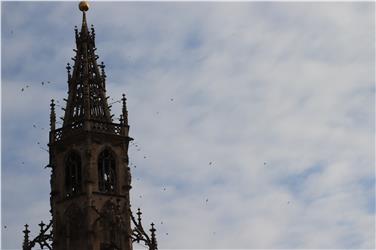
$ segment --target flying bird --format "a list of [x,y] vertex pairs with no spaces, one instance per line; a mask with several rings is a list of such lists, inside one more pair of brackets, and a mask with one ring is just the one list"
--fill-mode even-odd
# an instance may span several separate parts
[[46,149],[42,147],[39,148],[49,153],[49,150]]

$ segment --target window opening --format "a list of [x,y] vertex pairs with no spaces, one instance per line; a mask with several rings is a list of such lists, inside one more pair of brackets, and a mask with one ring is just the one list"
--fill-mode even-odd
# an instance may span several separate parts
[[116,179],[116,171],[115,160],[113,156],[110,151],[106,149],[99,155],[98,164],[99,190],[102,192],[113,192],[115,191]]
[[77,153],[71,152],[66,159],[65,166],[65,175],[66,195],[68,197],[78,193],[81,191],[81,161],[80,157]]

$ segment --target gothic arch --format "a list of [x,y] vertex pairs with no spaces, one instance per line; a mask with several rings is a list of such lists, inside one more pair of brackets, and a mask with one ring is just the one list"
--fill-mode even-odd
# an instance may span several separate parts
[[124,217],[120,209],[119,205],[114,203],[112,200],[108,200],[103,206],[100,212],[99,225],[101,229],[101,237],[102,235],[101,244],[101,250],[114,249],[121,249],[121,239],[124,234],[125,226]]
[[65,225],[64,230],[65,228],[64,233],[66,237],[67,240],[69,240],[70,244],[74,244],[75,241],[80,239],[83,232],[84,224],[84,214],[82,210],[75,204],[73,203],[65,210],[64,215]]
[[82,163],[80,153],[74,150],[71,150],[66,154],[64,162],[65,187],[65,192],[67,197],[69,197],[81,192],[82,186]]
[[100,153],[98,156],[97,164],[98,170],[98,187],[100,192],[109,193],[114,193],[116,190],[117,180],[116,155],[109,147],[105,147]]

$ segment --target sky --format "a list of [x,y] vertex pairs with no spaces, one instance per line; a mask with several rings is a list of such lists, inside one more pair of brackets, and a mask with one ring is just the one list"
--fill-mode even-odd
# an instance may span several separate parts
[[[111,103],[119,100],[126,92],[131,136],[139,147],[132,146],[129,151],[133,178],[131,201],[133,209],[142,208],[145,224],[156,223],[159,249],[255,249],[356,249],[375,249],[375,2],[338,3],[318,2],[243,2],[239,3],[219,2],[92,2],[87,15],[88,23],[95,26],[97,53],[106,66],[107,90]],[[40,220],[49,221],[49,174],[47,149],[50,99],[55,98],[60,106],[67,95],[67,78],[66,65],[74,55],[74,25],[80,26],[82,15],[75,2],[1,2],[1,177],[2,249],[21,249],[23,224],[29,223],[34,237]],[[120,114],[120,103],[115,103],[112,108],[117,118]],[[58,116],[62,116],[64,111],[58,110]]]

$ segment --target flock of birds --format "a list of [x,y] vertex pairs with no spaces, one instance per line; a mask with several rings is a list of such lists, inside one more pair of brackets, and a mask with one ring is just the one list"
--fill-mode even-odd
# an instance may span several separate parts
[[[134,141],[133,140],[130,144],[130,146],[132,146],[136,148],[136,151],[141,151],[141,147]],[[135,163],[130,162],[129,165],[131,167],[137,168],[137,165],[133,164]],[[209,161],[211,162],[208,162],[208,166],[210,166],[214,167],[213,161]],[[205,200],[205,204],[208,204],[209,200],[209,198],[206,198]],[[162,190],[165,192],[168,189],[165,187],[164,186]],[[137,196],[141,199],[144,197],[141,195]],[[148,157],[145,155],[142,157],[145,159]],[[167,236],[170,234],[167,232],[164,234]],[[163,225],[163,221],[161,221],[160,224]],[[217,232],[213,232],[213,235],[217,234],[215,233]],[[137,180],[140,180],[138,177]],[[170,100],[173,101],[173,99]]]
[[[27,89],[31,87],[31,85],[30,84],[26,84],[26,85],[22,87],[20,91],[23,92]],[[48,80],[46,83],[43,81],[42,80],[41,85],[44,86],[47,82],[47,84],[51,84],[50,80],[49,82]]]

